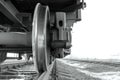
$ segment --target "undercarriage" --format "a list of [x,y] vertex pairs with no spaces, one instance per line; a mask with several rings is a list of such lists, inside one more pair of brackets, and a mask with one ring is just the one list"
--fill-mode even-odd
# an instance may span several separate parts
[[34,62],[37,72],[41,74],[42,73],[47,70],[48,65],[55,59],[53,58],[62,58],[71,53],[70,47],[71,48],[72,37],[71,33],[72,29],[74,23],[81,20],[81,9],[84,9],[86,6],[84,0],[80,1],[82,0],[0,0],[0,63],[4,61],[7,57],[6,55],[10,52],[17,53],[19,54],[19,60],[21,57],[21,55],[26,54],[27,54],[27,56],[28,60],[30,56],[32,56],[34,60]]

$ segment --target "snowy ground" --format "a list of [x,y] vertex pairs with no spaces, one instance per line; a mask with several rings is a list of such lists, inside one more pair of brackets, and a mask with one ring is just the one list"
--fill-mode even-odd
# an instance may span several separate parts
[[[74,61],[73,59],[73,61],[68,59],[68,60],[63,59],[65,60],[60,60],[61,62],[72,67],[73,68],[70,68],[72,72],[72,75],[75,75],[75,79],[76,78],[78,80],[82,80],[80,79],[85,80],[120,80],[120,66],[115,67],[117,66],[115,64],[112,66],[108,64],[96,63],[92,62],[94,63],[88,62],[90,61],[86,62],[83,62],[79,60]],[[76,75],[75,74],[78,74]]]

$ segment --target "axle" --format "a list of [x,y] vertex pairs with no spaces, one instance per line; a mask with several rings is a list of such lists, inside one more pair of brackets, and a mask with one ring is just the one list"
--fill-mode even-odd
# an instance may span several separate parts
[[31,37],[31,32],[26,33],[16,32],[1,32],[0,35],[0,45],[11,46],[24,46],[31,47],[32,43],[31,42],[32,38]]
[[[1,32],[0,35],[0,45],[3,45],[11,47],[15,46],[13,47],[23,46],[28,47],[32,47],[32,35],[31,34],[33,33],[29,32],[27,33],[19,32]],[[67,48],[71,47],[71,44],[69,42],[60,40],[56,40],[58,41],[54,41],[50,43],[50,46],[53,48]]]

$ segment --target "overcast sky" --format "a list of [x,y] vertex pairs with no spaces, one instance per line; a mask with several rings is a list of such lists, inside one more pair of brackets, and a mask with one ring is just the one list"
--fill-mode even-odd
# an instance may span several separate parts
[[113,58],[120,58],[120,0],[85,0],[87,4],[87,8],[82,11],[82,21],[75,24],[74,23],[73,33],[72,31],[73,36],[73,38],[72,56],[80,58],[106,58],[104,59]]

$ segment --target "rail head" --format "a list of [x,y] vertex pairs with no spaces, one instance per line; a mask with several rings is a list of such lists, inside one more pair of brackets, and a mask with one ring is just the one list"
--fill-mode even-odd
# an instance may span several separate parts
[[57,60],[53,61],[51,65],[49,65],[48,70],[41,74],[39,78],[37,79],[40,80],[50,80],[52,72],[55,66],[56,62],[56,61]]

